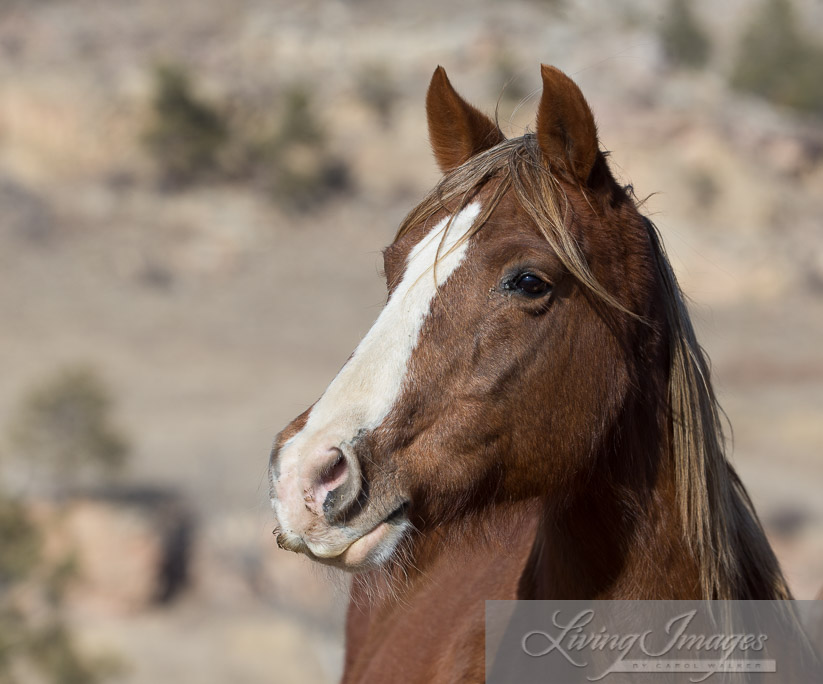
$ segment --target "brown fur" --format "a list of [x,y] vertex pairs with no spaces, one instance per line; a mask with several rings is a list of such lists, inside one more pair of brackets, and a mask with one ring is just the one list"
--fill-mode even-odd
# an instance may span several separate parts
[[504,137],[498,126],[457,94],[442,67],[437,67],[427,93],[426,108],[430,131],[434,131],[431,137],[432,148],[441,171],[446,173],[459,166],[477,153],[502,141]]
[[[369,498],[350,523],[380,503],[405,497],[414,529],[389,565],[354,577],[347,629],[345,681],[483,681],[483,612],[485,599],[607,599],[788,598],[789,591],[744,489],[728,461],[706,359],[696,341],[682,297],[655,228],[640,215],[630,195],[616,183],[598,146],[593,116],[577,87],[556,69],[543,66],[544,91],[535,134],[512,140],[497,139],[495,124],[457,96],[441,68],[434,74],[427,101],[432,146],[446,176],[402,224],[395,241],[384,253],[388,289],[401,278],[408,253],[435,222],[478,199],[483,209],[471,233],[468,257],[438,293],[409,366],[401,397],[383,424],[358,441],[357,452]],[[503,286],[509,274],[527,270],[553,285],[549,296],[529,300]]]
[[567,76],[553,66],[542,65],[541,70],[543,89],[537,117],[538,140],[545,159],[551,164],[559,162],[571,176],[583,184],[587,183],[598,153],[597,133],[594,118],[576,84]]

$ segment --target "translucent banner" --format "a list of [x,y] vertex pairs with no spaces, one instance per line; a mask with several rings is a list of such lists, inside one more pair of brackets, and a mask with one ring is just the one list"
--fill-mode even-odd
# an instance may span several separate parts
[[609,684],[673,682],[690,683],[823,684],[823,601],[486,601],[486,680],[488,684],[547,684],[597,682]]

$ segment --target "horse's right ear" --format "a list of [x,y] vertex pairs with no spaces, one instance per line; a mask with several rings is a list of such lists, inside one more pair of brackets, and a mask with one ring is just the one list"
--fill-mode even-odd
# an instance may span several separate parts
[[553,66],[541,65],[541,71],[543,90],[537,116],[537,138],[542,152],[548,164],[557,165],[568,173],[579,182],[586,184],[594,166],[598,155],[598,142],[596,126],[593,115],[585,99],[577,85],[565,74]]
[[460,165],[476,154],[492,147],[506,139],[495,122],[460,97],[451,85],[444,69],[439,65],[434,73],[427,93],[426,106],[430,141],[437,163],[444,174]]

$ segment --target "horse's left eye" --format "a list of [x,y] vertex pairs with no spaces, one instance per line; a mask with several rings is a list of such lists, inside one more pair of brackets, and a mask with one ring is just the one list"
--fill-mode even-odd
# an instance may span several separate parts
[[536,297],[544,294],[550,289],[551,285],[533,273],[523,273],[514,280],[511,287],[521,293],[531,297]]

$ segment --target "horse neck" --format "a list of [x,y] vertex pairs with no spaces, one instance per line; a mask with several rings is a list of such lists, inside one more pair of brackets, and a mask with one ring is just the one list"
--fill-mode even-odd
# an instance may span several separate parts
[[648,598],[692,599],[701,597],[699,567],[686,542],[678,507],[674,463],[665,411],[636,411],[619,432],[620,437],[604,447],[592,476],[577,489],[578,494],[561,509],[548,499],[543,500],[543,512],[530,559],[521,579],[520,598],[584,599],[637,599]]

